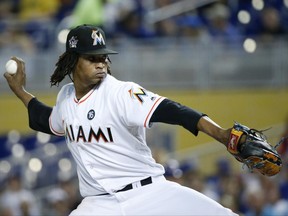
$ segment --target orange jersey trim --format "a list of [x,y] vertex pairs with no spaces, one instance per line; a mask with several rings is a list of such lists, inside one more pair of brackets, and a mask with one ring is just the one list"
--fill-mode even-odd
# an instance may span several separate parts
[[147,122],[150,117],[151,114],[154,109],[154,108],[158,103],[159,101],[165,99],[165,97],[162,97],[158,98],[150,110],[146,118],[144,123],[144,127],[147,127]]
[[49,120],[49,122],[50,128],[53,133],[58,136],[63,136],[66,134],[64,133],[56,131],[52,126],[51,117],[50,115]]

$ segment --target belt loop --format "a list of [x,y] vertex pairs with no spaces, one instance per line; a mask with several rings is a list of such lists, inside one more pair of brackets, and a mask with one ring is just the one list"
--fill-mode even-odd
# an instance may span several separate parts
[[133,182],[132,185],[133,189],[136,188],[138,188],[142,186],[140,181],[136,181],[138,182]]
[[[113,191],[115,193],[121,192],[129,190],[136,188],[137,188],[153,183],[152,177],[148,177],[148,178],[140,180],[141,181],[134,182],[125,186],[125,187],[119,190]],[[99,194],[95,196],[109,195],[109,193],[102,193],[104,194]]]

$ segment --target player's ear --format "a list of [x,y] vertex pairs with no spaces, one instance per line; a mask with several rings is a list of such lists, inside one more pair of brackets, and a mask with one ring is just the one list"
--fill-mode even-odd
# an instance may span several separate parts
[[109,65],[108,64],[107,72],[110,76],[111,74],[111,69]]

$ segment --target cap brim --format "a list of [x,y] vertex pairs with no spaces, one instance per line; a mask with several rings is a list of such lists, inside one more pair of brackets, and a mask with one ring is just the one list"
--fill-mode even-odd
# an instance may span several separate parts
[[104,48],[104,49],[93,50],[89,51],[80,52],[78,53],[84,54],[97,55],[112,54],[118,54],[118,52],[108,49]]

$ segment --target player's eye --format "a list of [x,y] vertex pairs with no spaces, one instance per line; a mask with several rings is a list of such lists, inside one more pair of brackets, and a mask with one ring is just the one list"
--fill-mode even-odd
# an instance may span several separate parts
[[83,55],[82,57],[87,60],[94,63],[102,62],[106,62],[108,59],[109,61],[109,59],[108,55]]
[[98,62],[106,62],[108,58],[108,55],[102,55],[100,56],[95,56],[95,61]]

